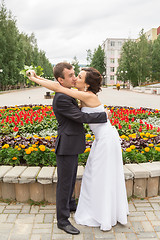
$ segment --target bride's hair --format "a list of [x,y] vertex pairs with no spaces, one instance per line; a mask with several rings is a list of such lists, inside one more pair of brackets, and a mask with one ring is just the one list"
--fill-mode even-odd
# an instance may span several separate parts
[[81,70],[86,72],[85,83],[89,85],[89,86],[88,90],[94,93],[95,94],[101,90],[102,77],[99,71],[94,68],[90,67],[86,68],[82,68]]

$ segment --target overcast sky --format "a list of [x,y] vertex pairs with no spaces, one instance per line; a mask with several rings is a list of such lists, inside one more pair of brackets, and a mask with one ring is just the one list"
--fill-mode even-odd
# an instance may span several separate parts
[[44,50],[47,57],[52,63],[56,63],[60,61],[66,61],[71,62],[75,55],[80,63],[86,63],[86,50],[91,49],[92,51],[104,42],[106,38],[137,38],[142,28],[146,31],[160,26],[160,0],[4,0],[8,10],[10,10],[17,20],[17,25],[20,31],[29,34],[34,33],[36,37],[39,49]]

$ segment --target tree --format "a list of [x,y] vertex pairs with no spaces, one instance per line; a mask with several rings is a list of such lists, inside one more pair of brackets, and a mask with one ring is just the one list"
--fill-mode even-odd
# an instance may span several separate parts
[[153,42],[153,46],[151,47],[153,47],[152,58],[152,77],[153,81],[158,81],[159,83],[160,79],[160,36],[158,36],[158,38]]
[[80,68],[78,60],[76,56],[73,58],[72,64],[74,68],[75,74],[77,77],[80,71]]
[[87,52],[87,58],[86,56],[87,63],[87,67],[89,67],[91,63],[92,59],[92,53],[90,49],[86,50]]
[[93,54],[90,66],[98,70],[101,74],[103,77],[105,74],[106,69],[105,64],[105,55],[104,51],[101,47],[100,44],[97,49],[95,49]]
[[[121,56],[119,60],[119,66],[117,70],[117,74],[119,79],[125,81],[129,79],[133,86],[139,86],[143,83],[145,83],[148,79],[151,80],[152,66],[152,61],[151,63],[152,55],[152,43],[147,41],[147,39],[142,29],[140,33],[140,37],[137,41],[129,40],[123,44]],[[124,75],[125,71],[126,72],[128,73]]]
[[29,65],[27,66],[33,65],[37,66],[41,64],[41,65],[44,70],[45,76],[51,77],[53,76],[52,65],[46,57],[44,51],[39,51],[34,33],[29,36],[24,33],[20,33],[16,25],[16,19],[12,16],[11,12],[7,10],[5,5],[3,0],[0,6],[0,69],[4,70],[0,74],[0,90],[4,90],[9,89],[25,86],[26,85],[26,81],[23,76],[18,73],[24,68],[24,65]]

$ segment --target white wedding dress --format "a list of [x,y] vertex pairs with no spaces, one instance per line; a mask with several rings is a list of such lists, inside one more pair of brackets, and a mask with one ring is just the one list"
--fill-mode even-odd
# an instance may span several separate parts
[[[75,220],[77,224],[80,224],[93,227],[100,227],[101,230],[106,231],[111,229],[118,222],[122,224],[127,224],[127,215],[129,214],[125,183],[123,168],[122,153],[121,149],[120,138],[117,131],[115,127],[112,126],[108,119],[106,123],[94,124],[89,124],[89,125],[95,136],[95,139],[92,145],[83,176],[80,195],[76,212],[75,213]],[[88,113],[96,112],[100,112],[104,111],[103,105],[93,108],[87,107],[83,107],[81,110]]]

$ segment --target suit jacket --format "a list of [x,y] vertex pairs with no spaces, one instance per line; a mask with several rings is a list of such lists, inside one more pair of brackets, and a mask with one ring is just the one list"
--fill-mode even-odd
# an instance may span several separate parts
[[84,152],[86,146],[85,143],[85,132],[83,127],[83,123],[103,123],[107,121],[107,115],[105,112],[97,113],[89,113],[91,114],[81,112],[75,99],[69,96],[62,93],[56,93],[53,102],[53,110],[55,114],[56,118],[58,122],[58,136],[56,140],[55,149],[55,153],[59,155],[74,155],[79,154]]

